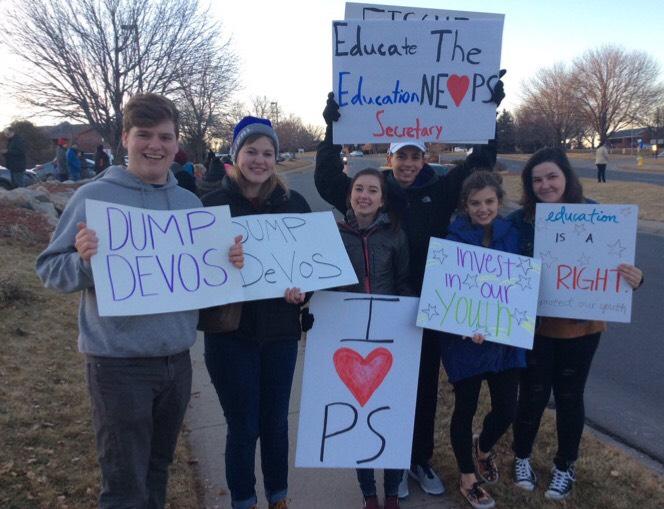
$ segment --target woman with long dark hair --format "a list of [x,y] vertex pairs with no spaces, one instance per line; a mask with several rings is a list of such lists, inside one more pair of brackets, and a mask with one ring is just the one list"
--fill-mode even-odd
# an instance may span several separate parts
[[[544,497],[554,500],[562,500],[570,494],[576,479],[575,467],[585,419],[584,404],[584,390],[594,354],[599,344],[601,333],[606,330],[606,323],[602,321],[546,317],[539,317],[532,350],[527,353],[527,366],[521,376],[517,414],[513,427],[514,435],[513,449],[515,454],[514,481],[517,486],[530,492],[535,488],[537,477],[529,460],[542,416],[552,391],[555,398],[558,447],[554,460],[551,480]],[[582,186],[565,153],[559,148],[544,148],[532,155],[522,171],[522,208],[507,216],[520,231],[520,251],[527,256],[533,256],[535,208],[537,203],[595,203],[584,197]],[[630,264],[620,264],[617,268],[621,277],[635,290],[644,282],[641,270]]]

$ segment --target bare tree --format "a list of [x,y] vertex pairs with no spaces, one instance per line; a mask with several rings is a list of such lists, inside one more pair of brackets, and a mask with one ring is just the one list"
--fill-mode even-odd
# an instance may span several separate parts
[[[181,114],[181,127],[183,142],[191,151],[196,162],[204,160],[206,151],[216,134],[224,129],[228,123],[226,118],[232,106],[231,97],[239,89],[238,70],[237,61],[230,47],[230,41],[217,46],[211,43],[205,54],[199,56],[199,66],[194,74],[181,78],[181,86],[175,97]],[[225,58],[218,58],[221,54]]]
[[548,139],[547,144],[563,147],[572,139],[577,137],[580,131],[584,130],[584,119],[581,105],[577,96],[571,92],[573,85],[574,77],[563,64],[557,63],[551,67],[540,69],[532,79],[523,86],[522,94],[524,99],[522,107],[522,117],[526,114],[530,117],[535,117],[545,132]]
[[272,103],[276,102],[272,100],[265,96],[255,96],[251,98],[251,106],[252,114],[258,117],[263,118],[269,118],[273,110]]
[[611,45],[588,51],[573,62],[573,90],[580,103],[582,113],[600,139],[605,139],[618,130],[632,126],[650,118],[655,107],[661,103],[664,91],[660,78],[660,70],[658,64],[647,53],[640,51],[626,51],[619,47]]
[[179,89],[182,83],[195,76],[200,68],[200,58],[208,54],[209,41],[220,40],[220,28],[194,0],[32,0],[28,2],[16,2],[11,10],[5,14],[2,26],[4,33],[3,42],[26,64],[23,76],[13,84],[13,91],[21,101],[41,112],[89,123],[119,152],[123,102],[134,93],[141,91],[171,94]]
[[276,129],[279,139],[281,150],[286,151],[295,152],[300,148],[307,150],[314,150],[322,138],[324,133],[322,128],[304,124],[300,118],[292,115],[288,115],[280,120]]

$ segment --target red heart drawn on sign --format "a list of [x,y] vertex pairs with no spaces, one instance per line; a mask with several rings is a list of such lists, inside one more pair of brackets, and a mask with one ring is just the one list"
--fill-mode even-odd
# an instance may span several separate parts
[[469,86],[470,81],[468,76],[460,76],[453,74],[448,78],[447,83],[447,87],[454,102],[457,107],[459,106],[465,96]]
[[376,348],[364,359],[357,351],[347,348],[341,348],[334,353],[333,358],[336,370],[340,378],[348,388],[362,407],[364,406],[383,381],[391,368],[393,361],[393,357],[390,351],[385,348]]

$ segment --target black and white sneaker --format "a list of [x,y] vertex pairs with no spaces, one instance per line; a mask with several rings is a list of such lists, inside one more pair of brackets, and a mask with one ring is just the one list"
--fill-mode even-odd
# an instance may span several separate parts
[[552,478],[544,497],[551,500],[564,500],[571,492],[576,479],[574,466],[570,465],[566,471],[561,471],[554,466],[552,470]]
[[537,482],[537,477],[530,463],[530,459],[529,457],[522,459],[515,456],[514,469],[514,484],[518,487],[527,491],[533,491]]

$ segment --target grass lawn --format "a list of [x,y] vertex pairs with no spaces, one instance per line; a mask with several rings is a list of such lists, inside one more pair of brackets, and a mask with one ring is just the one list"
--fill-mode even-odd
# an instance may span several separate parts
[[[500,479],[496,485],[486,487],[487,491],[493,496],[498,508],[541,509],[567,508],[572,509],[664,509],[664,477],[653,472],[634,459],[618,449],[602,442],[589,432],[585,431],[581,444],[580,457],[577,463],[577,482],[572,494],[564,503],[545,500],[544,493],[550,479],[550,471],[556,449],[555,426],[555,411],[546,410],[533,453],[533,465],[538,477],[538,485],[534,492],[529,493],[512,486],[512,474],[511,427],[496,446]],[[460,507],[470,507],[458,491],[458,471],[449,440],[449,424],[453,407],[454,396],[449,383],[441,381],[439,395],[439,403],[435,441],[438,446],[434,454],[433,466],[438,472],[442,472],[447,489],[455,503]],[[480,407],[476,415],[474,429],[479,432],[483,419],[489,408],[489,395],[485,385],[480,398]]]
[[[78,295],[62,295],[43,288],[34,271],[34,261],[41,248],[34,244],[0,237],[3,264],[0,273],[0,336],[3,340],[0,353],[0,506],[4,509],[59,508],[95,508],[98,493],[99,479],[87,391],[85,387],[83,358],[76,347]],[[169,486],[169,508],[196,509],[202,507],[201,492],[192,467],[186,440],[180,440]]]

